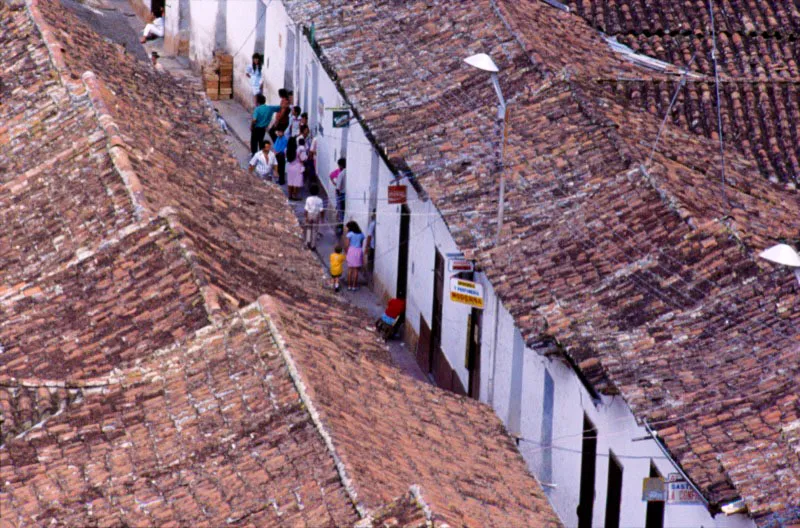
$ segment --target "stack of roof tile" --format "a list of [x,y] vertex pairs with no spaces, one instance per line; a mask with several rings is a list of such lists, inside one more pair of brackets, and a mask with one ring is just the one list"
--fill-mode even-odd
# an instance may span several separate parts
[[0,502],[3,526],[51,525],[222,526],[347,526],[359,522],[481,526],[557,526],[559,521],[491,408],[409,379],[393,367],[379,338],[364,326],[364,314],[340,302],[324,289],[320,265],[301,245],[298,224],[280,191],[263,185],[237,167],[227,151],[197,85],[158,73],[96,35],[56,2],[33,2],[26,9],[11,11],[0,4],[2,95],[0,110],[0,213],[5,228],[0,236]]
[[[441,212],[461,249],[478,262],[532,347],[543,337],[556,339],[600,391],[623,395],[640,421],[649,423],[714,507],[742,497],[751,515],[764,527],[800,520],[800,455],[789,431],[795,431],[800,408],[797,288],[791,275],[757,260],[756,252],[780,240],[795,240],[800,205],[795,192],[773,184],[759,175],[760,162],[728,147],[725,187],[721,186],[716,142],[674,126],[658,135],[660,121],[628,98],[616,98],[606,85],[608,80],[645,78],[650,82],[674,83],[674,69],[646,70],[613,51],[598,33],[580,18],[532,0],[458,3],[320,0],[294,0],[287,3],[294,20],[313,27],[323,61],[375,139],[397,168],[410,169]],[[498,185],[497,160],[502,135],[493,120],[495,98],[487,78],[461,63],[462,55],[489,52],[500,66],[500,81],[509,105],[505,223],[499,245],[495,245]],[[709,121],[715,109],[704,95],[694,110]]]

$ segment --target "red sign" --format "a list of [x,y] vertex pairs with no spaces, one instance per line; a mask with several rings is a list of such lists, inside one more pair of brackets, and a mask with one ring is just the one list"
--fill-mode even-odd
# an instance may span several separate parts
[[388,190],[388,204],[405,204],[407,201],[407,187],[404,185],[389,185]]

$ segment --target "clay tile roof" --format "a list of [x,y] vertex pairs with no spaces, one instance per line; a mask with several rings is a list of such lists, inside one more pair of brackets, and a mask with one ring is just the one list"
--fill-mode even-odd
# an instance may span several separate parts
[[[388,158],[411,171],[439,209],[460,248],[477,260],[533,348],[543,339],[555,339],[599,391],[623,395],[640,421],[649,423],[713,506],[743,497],[750,514],[763,526],[800,519],[800,462],[793,437],[798,413],[798,388],[796,284],[790,274],[758,260],[757,252],[781,240],[797,241],[796,222],[800,208],[796,193],[763,178],[763,161],[727,145],[725,194],[721,188],[717,141],[673,125],[658,134],[669,88],[680,68],[649,69],[614,51],[583,19],[536,1],[447,3],[378,1],[294,0],[287,5],[295,21],[314,28],[321,59]],[[460,63],[461,55],[487,51],[500,66],[500,82],[509,105],[505,223],[499,245],[495,245],[498,183],[496,163],[502,135],[494,121],[495,96],[486,77]],[[690,113],[712,125],[715,113],[707,78],[701,70],[686,88],[695,92]],[[611,10],[614,25],[647,18],[631,9]],[[658,103],[638,104],[636,97],[651,98],[651,86],[664,86]],[[642,83],[634,97],[617,97],[627,81]],[[703,21],[702,13],[685,10],[686,30]],[[793,98],[775,97],[754,87],[760,105]],[[786,150],[779,141],[771,150]]]
[[[415,514],[416,503],[425,521],[462,526],[558,526],[556,515],[498,419],[489,407],[410,380],[389,364],[388,352],[373,332],[363,328],[365,315],[323,289],[322,268],[300,242],[297,222],[281,193],[254,183],[230,158],[196,85],[160,75],[93,33],[56,2],[35,2],[14,12],[0,2],[3,119],[0,123],[1,213],[4,224],[0,281],[0,502],[4,523],[27,524],[174,526],[342,526]],[[154,135],[147,119],[155,119],[164,134]]]
[[328,451],[298,395],[284,363],[257,307],[236,314],[219,328],[208,328],[196,333],[181,346],[166,348],[131,368],[119,372],[116,383],[89,391],[67,411],[44,420],[41,426],[7,442],[0,456],[5,481],[0,497],[3,518],[15,525],[56,522],[67,525],[209,526],[234,525],[263,526],[340,526],[352,524],[359,518],[346,493]]
[[[292,358],[309,399],[330,434],[337,453],[352,483],[355,498],[362,509],[373,511],[394,500],[415,484],[431,509],[434,520],[454,526],[555,526],[559,523],[538,483],[528,472],[523,459],[491,408],[474,400],[443,391],[428,384],[413,382],[385,362],[372,360],[380,346],[372,332],[358,329],[358,321],[349,316],[336,320],[321,320],[315,316],[322,307],[312,303],[298,304],[274,296],[260,301],[285,346],[286,353]],[[336,331],[344,320],[352,330],[346,334]],[[358,345],[361,355],[353,356],[344,352]]]
[[[715,4],[715,19],[724,132],[730,144],[756,161],[760,173],[765,177],[794,189],[800,176],[800,146],[793,125],[800,117],[798,103],[800,48],[797,43],[800,13],[794,1],[761,2],[752,0]],[[692,69],[704,76],[691,82],[680,92],[672,113],[672,122],[702,136],[717,137],[716,98],[707,97],[714,92],[712,51],[713,43],[708,3],[659,1],[643,4],[626,0],[610,3],[589,0],[567,2],[594,27],[611,35],[636,51],[681,67],[697,54]],[[673,82],[608,78],[607,87],[623,98],[662,117],[677,85]]]

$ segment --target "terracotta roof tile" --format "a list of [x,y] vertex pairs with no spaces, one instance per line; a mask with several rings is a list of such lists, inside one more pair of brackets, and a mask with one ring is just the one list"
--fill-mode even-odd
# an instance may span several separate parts
[[[195,85],[159,75],[96,36],[55,2],[34,2],[26,9],[11,12],[0,3],[0,21],[15,32],[13,53],[0,55],[14,70],[51,80],[50,91],[60,97],[59,113],[83,116],[71,143],[60,145],[54,128],[0,130],[0,165],[11,169],[5,239],[13,245],[0,293],[0,508],[11,525],[50,522],[69,525],[216,526],[223,524],[349,526],[370,511],[400,513],[386,504],[419,484],[437,519],[451,519],[472,526],[557,525],[556,514],[490,408],[413,382],[390,365],[387,351],[373,332],[363,329],[364,314],[342,303],[322,286],[322,269],[309,252],[301,250],[297,223],[280,192],[257,185],[230,158]],[[26,160],[48,159],[54,147],[66,172],[75,171],[75,185],[54,186],[39,162],[23,168],[12,154],[25,149]],[[49,100],[29,101],[16,90],[9,120],[23,123]],[[264,292],[272,294],[278,313],[248,303]],[[170,134],[155,138],[144,117],[153,115]],[[453,445],[475,461],[464,469],[453,453]],[[28,64],[35,57],[39,70],[32,74]]]
[[302,405],[263,320],[244,312],[217,330],[199,332],[183,346],[166,349],[118,375],[118,383],[88,393],[67,412],[49,418],[41,428],[9,441],[0,454],[5,484],[0,499],[4,517],[14,524],[53,520],[75,526],[133,524],[157,527],[170,520],[182,526],[237,524],[339,526],[356,522],[356,513],[345,494],[328,451]]

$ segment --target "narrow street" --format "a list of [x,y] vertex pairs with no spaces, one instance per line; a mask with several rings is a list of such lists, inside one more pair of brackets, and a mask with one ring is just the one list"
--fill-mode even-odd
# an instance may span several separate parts
[[[108,7],[103,22],[110,18],[115,29],[114,40],[130,49],[137,43],[139,50],[132,51],[138,58],[149,57],[151,52],[155,51],[160,55],[159,62],[167,72],[177,77],[192,78],[201,83],[200,79],[191,69],[188,58],[166,55],[163,46],[163,39],[152,40],[143,45],[138,43],[138,36],[144,28],[145,22],[139,19],[131,7],[127,0],[105,0]],[[209,101],[228,124],[229,130],[226,142],[231,152],[239,162],[242,168],[246,170],[250,158],[249,141],[251,113],[234,99]],[[349,302],[365,311],[368,315],[370,323],[380,317],[385,308],[377,297],[367,286],[362,275],[362,284],[358,291],[352,292],[343,288],[339,293]],[[430,382],[418,365],[413,353],[401,339],[392,339],[388,344],[393,362],[406,374],[418,380]],[[323,224],[320,229],[320,236],[317,243],[316,254],[326,271],[329,267],[329,256],[339,240],[332,225]],[[308,188],[303,188],[303,200],[287,203],[293,207],[298,219],[302,224],[304,202]],[[132,33],[125,34],[127,30],[121,21],[126,22]],[[282,188],[287,195],[287,188],[285,184]]]

